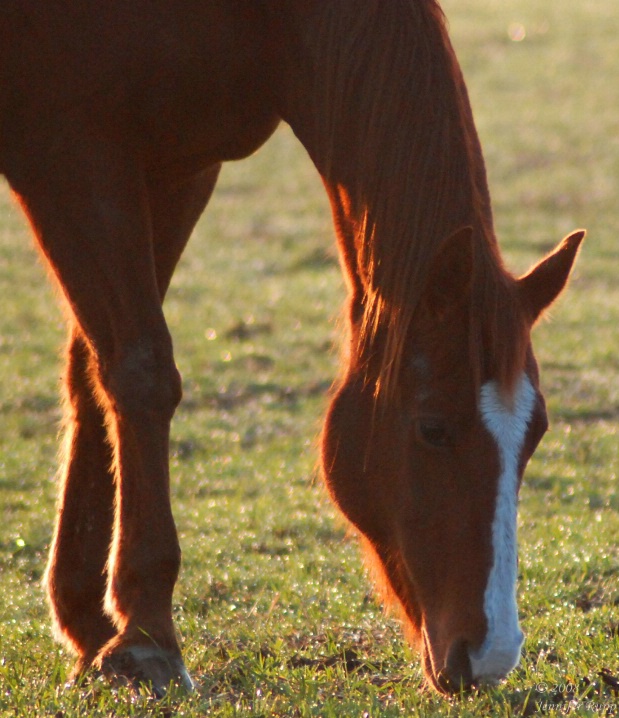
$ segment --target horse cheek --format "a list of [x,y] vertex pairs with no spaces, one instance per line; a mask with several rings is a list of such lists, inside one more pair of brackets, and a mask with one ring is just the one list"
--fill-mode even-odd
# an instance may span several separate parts
[[381,532],[378,520],[379,508],[372,490],[368,470],[368,447],[370,443],[372,412],[371,396],[354,385],[344,385],[332,401],[326,420],[322,440],[322,464],[325,483],[333,501],[352,524],[369,538],[376,540]]

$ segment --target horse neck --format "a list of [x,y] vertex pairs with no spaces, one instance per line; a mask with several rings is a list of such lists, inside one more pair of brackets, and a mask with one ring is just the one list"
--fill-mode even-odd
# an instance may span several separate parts
[[444,25],[443,14],[434,0],[340,0],[336,3],[321,3],[310,0],[289,0],[285,11],[271,17],[271,32],[280,37],[273,75],[281,86],[275,90],[282,114],[302,141],[327,184],[345,187],[361,209],[376,195],[383,196],[382,185],[406,181],[421,189],[420,179],[426,179],[439,156],[442,160],[441,168],[450,174],[458,174],[457,164],[473,164],[472,156],[465,158],[460,150],[466,143],[469,155],[475,155],[476,184],[486,213],[490,214],[489,199],[483,162],[464,83]]
[[286,63],[289,69],[284,117],[304,144],[322,176],[333,207],[337,231],[351,287],[363,299],[359,351],[375,355],[380,333],[382,386],[392,385],[397,372],[402,347],[423,289],[426,272],[441,242],[460,226],[473,226],[478,257],[477,272],[498,276],[503,271],[493,232],[491,208],[483,159],[464,82],[445,29],[442,13],[433,0],[341,0],[337,2],[312,5],[294,16],[299,3],[290,3],[292,33]]

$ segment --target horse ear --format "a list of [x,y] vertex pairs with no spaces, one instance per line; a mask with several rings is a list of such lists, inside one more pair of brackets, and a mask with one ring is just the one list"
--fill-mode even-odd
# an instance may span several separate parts
[[585,236],[585,230],[577,230],[563,239],[554,251],[544,258],[527,273],[518,280],[518,288],[522,303],[529,315],[531,323],[535,322],[546,308],[556,299],[565,286],[570,274],[581,243]]
[[457,306],[468,293],[471,286],[473,260],[472,227],[468,226],[459,229],[442,242],[441,246],[431,265],[424,292],[424,298],[430,311],[434,313],[439,320],[445,317],[451,307]]

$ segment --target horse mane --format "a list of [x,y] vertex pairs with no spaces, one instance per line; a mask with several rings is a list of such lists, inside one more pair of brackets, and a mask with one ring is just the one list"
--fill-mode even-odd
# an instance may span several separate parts
[[354,222],[356,267],[365,292],[358,353],[380,358],[375,397],[391,401],[397,398],[398,377],[413,318],[419,307],[428,269],[442,242],[460,227],[471,226],[474,231],[473,286],[469,311],[471,364],[478,381],[491,374],[509,392],[524,361],[528,337],[518,310],[514,279],[503,267],[495,237],[485,167],[464,81],[448,37],[444,15],[435,0],[340,0],[323,5],[318,47],[312,53],[316,63],[314,100],[317,104],[313,130],[321,160],[319,168],[328,186],[345,188]]

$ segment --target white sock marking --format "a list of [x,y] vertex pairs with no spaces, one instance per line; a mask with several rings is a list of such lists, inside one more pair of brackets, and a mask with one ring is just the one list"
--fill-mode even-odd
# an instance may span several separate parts
[[486,638],[478,650],[470,652],[471,665],[474,678],[498,679],[508,674],[519,662],[523,636],[519,626],[516,597],[517,567],[517,498],[518,470],[521,452],[535,403],[536,392],[527,376],[523,374],[515,390],[512,407],[506,405],[495,382],[488,382],[481,387],[480,411],[484,424],[497,443],[501,466],[501,472],[498,483],[496,506],[492,527],[493,561],[484,598],[484,606],[488,627]]

